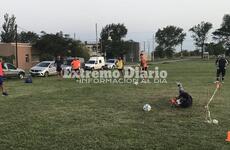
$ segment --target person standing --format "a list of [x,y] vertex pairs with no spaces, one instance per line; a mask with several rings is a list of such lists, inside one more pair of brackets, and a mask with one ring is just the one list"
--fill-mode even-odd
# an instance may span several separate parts
[[140,63],[141,71],[147,71],[147,66],[148,68],[147,64],[147,62],[146,58],[145,58],[143,53],[141,53],[140,56]]
[[4,63],[1,57],[0,60],[0,85],[2,93],[2,96],[8,96],[8,94],[5,89],[3,82],[4,82],[3,78],[4,76],[3,67]]
[[62,78],[62,67],[63,61],[62,61],[60,56],[57,56],[57,59],[55,61],[56,66],[56,70],[58,74],[58,77],[61,78]]
[[[226,72],[226,68],[228,64],[228,60],[226,59],[224,54],[220,56],[219,56],[215,63],[217,67],[216,81],[214,82],[219,82],[221,78],[221,80],[223,84],[224,82]],[[221,77],[220,76],[221,74]]]
[[148,65],[147,67],[147,61],[143,53],[141,53],[140,56],[140,73],[145,81],[144,81],[145,83],[148,77],[147,76]]
[[80,74],[80,69],[81,63],[79,59],[75,57],[71,63],[72,69],[72,73],[71,77],[73,77],[74,74],[79,76]]
[[120,74],[120,76],[123,76],[124,62],[122,58],[120,57],[119,57],[116,63],[117,68]]

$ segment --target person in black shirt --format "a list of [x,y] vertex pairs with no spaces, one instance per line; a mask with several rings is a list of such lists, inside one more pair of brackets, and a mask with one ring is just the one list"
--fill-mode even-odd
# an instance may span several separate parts
[[61,79],[62,75],[62,67],[63,61],[62,61],[60,56],[57,56],[57,58],[55,62],[56,66],[56,70],[58,74],[58,75]]
[[170,102],[172,106],[180,107],[183,108],[187,108],[191,106],[192,106],[193,100],[192,96],[186,92],[185,91],[181,83],[177,83],[177,85],[179,89],[179,96],[172,99],[171,100]]
[[[220,80],[221,79],[222,83],[224,83],[224,79],[226,72],[226,68],[228,64],[228,61],[225,57],[225,55],[222,55],[218,57],[215,63],[217,67],[216,82],[219,82]],[[222,77],[222,78],[220,78],[220,74]]]

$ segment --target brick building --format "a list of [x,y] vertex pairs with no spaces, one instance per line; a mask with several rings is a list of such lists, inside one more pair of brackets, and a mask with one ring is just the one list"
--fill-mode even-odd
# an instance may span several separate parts
[[0,43],[0,57],[9,57],[13,58],[13,64],[16,65],[16,60],[18,60],[18,67],[26,70],[30,69],[32,66],[39,62],[39,51],[33,49],[31,45],[28,43],[18,43],[17,45],[18,51],[18,55],[16,59],[16,44],[14,43]]

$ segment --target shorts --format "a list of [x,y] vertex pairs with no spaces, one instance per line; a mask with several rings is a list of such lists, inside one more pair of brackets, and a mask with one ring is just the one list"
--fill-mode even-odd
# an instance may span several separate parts
[[143,71],[147,71],[147,67],[142,67],[141,70]]
[[73,71],[77,72],[81,70],[79,69],[72,69],[72,71]]
[[218,68],[220,69],[217,69],[217,77],[221,76],[220,75],[221,73],[222,77],[224,77],[226,73],[226,69],[222,68]]
[[0,76],[0,85],[3,85],[4,79],[3,81],[3,76]]
[[62,68],[61,67],[57,67],[56,71],[59,72],[63,71],[62,70]]

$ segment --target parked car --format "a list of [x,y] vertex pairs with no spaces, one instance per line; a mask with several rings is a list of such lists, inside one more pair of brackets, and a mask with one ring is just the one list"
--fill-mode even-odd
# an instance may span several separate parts
[[105,65],[105,61],[104,57],[90,57],[89,61],[85,63],[85,68],[84,66],[85,70],[103,69]]
[[108,59],[105,64],[104,70],[105,69],[115,69],[116,67],[116,65],[117,59]]
[[56,75],[57,73],[55,63],[55,61],[43,61],[41,62],[35,66],[30,69],[30,74],[33,76],[43,76],[48,77],[50,75]]
[[12,64],[10,63],[4,63],[3,67],[4,75],[4,76],[8,78],[9,77],[17,77],[21,79],[23,79],[25,76],[25,71],[23,69],[17,68]]

